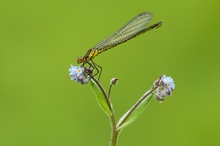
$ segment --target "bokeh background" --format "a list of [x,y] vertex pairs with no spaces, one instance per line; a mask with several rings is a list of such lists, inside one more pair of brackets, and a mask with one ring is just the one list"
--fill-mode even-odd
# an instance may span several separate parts
[[86,51],[100,41],[115,31],[139,13],[145,11],[153,12],[154,18],[152,24],[159,21],[164,21],[163,27],[151,31],[102,54],[94,60],[103,67],[101,82],[107,91],[109,84],[109,80],[114,77],[119,77],[119,84],[113,88],[112,98],[117,120],[150,88],[152,84],[160,75],[165,74],[174,78],[176,86],[172,96],[167,98],[162,105],[153,99],[146,110],[136,122],[123,130],[119,137],[118,146],[148,145],[161,146],[216,146],[220,145],[219,133],[220,129],[220,101],[219,90],[220,36],[220,2],[216,0],[177,0],[156,1],[144,0],[137,1],[117,0],[95,0],[89,1],[65,0],[61,1],[57,0],[8,0],[1,2],[0,7],[0,146],[109,146],[110,134],[110,123],[107,117],[98,105],[90,84],[82,86],[70,80],[68,69],[71,64],[76,65],[76,58],[85,55]]

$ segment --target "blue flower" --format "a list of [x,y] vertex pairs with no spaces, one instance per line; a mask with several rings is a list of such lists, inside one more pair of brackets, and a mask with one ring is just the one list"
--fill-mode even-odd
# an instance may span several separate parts
[[173,79],[170,77],[166,77],[168,76],[164,75],[162,76],[157,80],[154,82],[154,86],[158,87],[157,88],[154,94],[156,100],[159,100],[157,101],[162,102],[166,97],[171,95],[173,90],[174,90],[175,86]]
[[169,88],[173,91],[175,87],[175,85],[173,79],[170,77],[166,77],[166,75],[164,75],[161,77],[161,81]]
[[71,67],[69,70],[70,73],[68,74],[71,76],[71,80],[76,80],[76,79],[83,71],[83,70],[80,66],[76,66],[70,65]]
[[71,78],[71,80],[75,80],[77,82],[81,82],[79,83],[84,84],[88,82],[89,80],[87,77],[85,71],[84,73],[84,68],[83,68],[80,66],[76,66],[70,65],[71,67],[69,70],[70,73],[69,74]]

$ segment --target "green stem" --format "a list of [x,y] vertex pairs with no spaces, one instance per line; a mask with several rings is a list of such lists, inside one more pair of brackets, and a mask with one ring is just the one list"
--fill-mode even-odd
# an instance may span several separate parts
[[110,87],[108,95],[106,93],[103,87],[98,80],[93,77],[91,77],[91,78],[98,86],[102,92],[104,96],[111,111],[110,119],[112,128],[112,132],[111,137],[110,146],[116,146],[117,142],[118,134],[119,131],[117,131],[116,122],[114,112],[110,99],[110,95],[112,84]]
[[[126,115],[122,121],[119,121],[118,125],[117,123],[117,128],[119,128],[125,121],[126,123],[126,121],[135,110],[142,102],[142,101],[148,97],[148,95],[152,94],[154,90],[158,88],[157,86],[154,86],[144,94],[131,108]],[[119,129],[118,129],[116,130],[121,130]]]
[[93,77],[90,78],[97,84],[105,98],[106,101],[109,108],[110,109],[112,109],[110,101],[106,93],[106,92],[103,87],[97,79]]
[[116,146],[117,143],[118,133],[117,129],[116,124],[114,113],[112,110],[112,116],[110,117],[111,121],[112,129],[112,133],[111,137],[110,146]]
[[112,87],[112,83],[109,88],[108,97],[109,101],[110,99],[110,95]]
[[[118,133],[116,125],[116,121],[113,109],[112,105],[111,108],[112,106],[111,111],[111,116],[110,117],[112,129],[111,137],[110,146],[116,146]],[[113,85],[111,84],[109,88],[108,97],[109,103],[110,101],[111,90]]]

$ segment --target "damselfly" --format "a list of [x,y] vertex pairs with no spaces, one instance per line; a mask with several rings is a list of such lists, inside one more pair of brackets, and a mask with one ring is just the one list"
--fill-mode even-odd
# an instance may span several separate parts
[[160,27],[162,24],[162,22],[161,21],[154,24],[150,26],[146,27],[147,24],[151,21],[153,17],[151,13],[147,12],[143,12],[138,15],[131,20],[117,31],[111,35],[100,42],[92,48],[88,50],[84,57],[80,57],[77,59],[77,63],[82,63],[82,66],[86,65],[84,64],[88,64],[91,66],[89,67],[95,68],[97,72],[94,76],[98,74],[99,72],[98,66],[100,69],[100,73],[98,79],[100,79],[100,76],[102,71],[102,67],[96,64],[92,59],[103,52],[104,51],[105,51],[129,40],[152,29]]

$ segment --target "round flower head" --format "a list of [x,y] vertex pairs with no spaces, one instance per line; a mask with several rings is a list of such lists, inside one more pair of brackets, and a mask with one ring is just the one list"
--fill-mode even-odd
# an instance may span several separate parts
[[175,87],[175,85],[173,79],[170,77],[166,77],[166,75],[164,75],[161,77],[161,81],[168,87],[173,91]]
[[157,88],[154,94],[156,101],[157,99],[160,103],[161,102],[165,99],[164,98],[171,95],[173,90],[174,90],[175,86],[173,79],[170,77],[166,77],[168,76],[164,75],[162,76],[157,80],[154,82],[154,86],[158,87]]
[[81,82],[79,83],[84,84],[88,82],[88,79],[86,75],[85,76],[84,68],[83,68],[80,66],[76,66],[70,65],[71,67],[69,70],[70,73],[68,74],[71,76],[71,80],[75,80],[77,82]]

